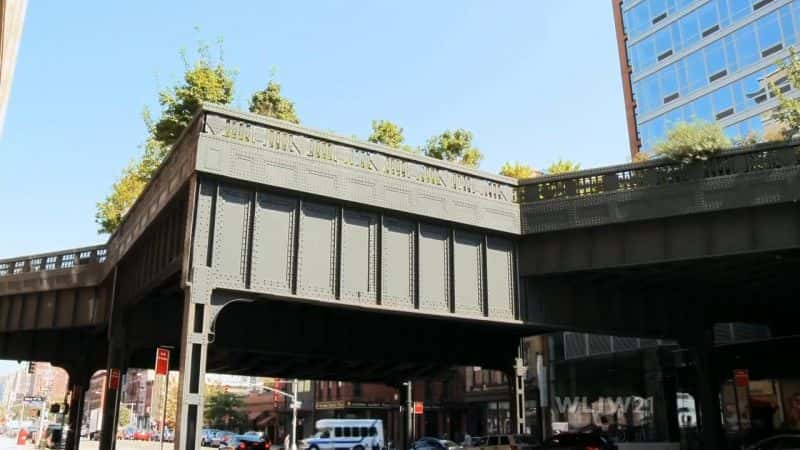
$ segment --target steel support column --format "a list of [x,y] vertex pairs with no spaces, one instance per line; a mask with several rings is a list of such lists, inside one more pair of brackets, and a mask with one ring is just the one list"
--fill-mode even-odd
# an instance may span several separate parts
[[108,349],[108,358],[106,370],[105,389],[105,399],[102,408],[102,425],[99,448],[103,450],[114,450],[116,442],[116,435],[118,416],[119,404],[121,397],[120,393],[122,381],[122,376],[127,369],[127,354],[124,342],[124,333],[120,329],[113,332],[112,339]]
[[510,373],[509,380],[511,399],[510,405],[513,415],[511,432],[515,434],[526,434],[525,397],[525,380],[527,369],[521,356],[522,348],[520,345],[518,357],[515,358],[513,367]]
[[79,450],[80,444],[80,432],[82,427],[83,405],[85,398],[85,394],[89,387],[89,380],[81,380],[74,383],[70,379],[70,389],[71,393],[68,419],[69,423],[68,431],[64,437],[66,450]]
[[179,403],[178,409],[175,445],[175,450],[195,450],[200,449],[200,434],[202,428],[204,399],[204,385],[210,325],[210,309],[211,297],[210,292],[201,287],[207,279],[206,274],[201,274],[195,269],[194,277],[195,283],[185,288],[183,321],[180,354]]
[[710,333],[707,333],[702,342],[695,341],[690,349],[695,364],[701,420],[701,430],[704,449],[711,450],[725,449],[726,445],[722,428],[722,422],[719,397],[720,387],[714,372],[712,358],[713,347]]

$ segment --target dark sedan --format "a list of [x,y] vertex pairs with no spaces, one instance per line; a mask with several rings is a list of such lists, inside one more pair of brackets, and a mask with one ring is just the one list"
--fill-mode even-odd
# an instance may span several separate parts
[[617,446],[606,436],[598,433],[560,433],[546,440],[539,449],[543,450],[558,449],[581,450],[617,450]]
[[220,450],[269,450],[271,446],[271,443],[255,435],[237,435],[232,437],[225,443],[220,445]]

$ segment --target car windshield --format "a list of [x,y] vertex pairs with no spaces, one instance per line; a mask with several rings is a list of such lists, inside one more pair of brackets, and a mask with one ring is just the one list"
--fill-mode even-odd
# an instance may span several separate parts
[[253,442],[257,442],[261,440],[259,436],[256,434],[248,434],[250,433],[243,435],[236,438],[237,440],[244,441]]

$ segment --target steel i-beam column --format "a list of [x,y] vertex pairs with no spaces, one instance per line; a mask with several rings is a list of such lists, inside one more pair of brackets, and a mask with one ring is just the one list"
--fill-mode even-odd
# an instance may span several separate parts
[[512,411],[513,416],[512,428],[511,432],[515,434],[526,434],[525,399],[525,380],[527,369],[521,356],[522,347],[520,345],[518,356],[516,357],[511,371],[507,372],[509,375],[509,383],[511,398],[510,406]]
[[66,439],[65,446],[65,450],[79,450],[80,442],[80,433],[82,425],[83,405],[85,398],[85,393],[89,386],[88,382],[78,382],[71,385],[70,409],[68,418],[69,422],[69,430],[64,439]]
[[713,450],[724,449],[726,445],[722,428],[722,422],[719,397],[720,387],[714,372],[712,360],[713,345],[710,337],[706,337],[702,342],[695,342],[690,349],[694,362],[696,371],[701,417],[702,436],[704,449]]
[[179,404],[175,445],[175,450],[196,450],[200,448],[200,432],[202,428],[203,412],[203,390],[205,379],[207,351],[210,326],[210,292],[201,287],[207,278],[195,271],[194,284],[189,286],[185,290],[184,308],[180,357]]
[[126,361],[126,350],[124,344],[124,334],[120,328],[114,332],[108,351],[108,359],[106,371],[105,390],[105,397],[102,408],[102,427],[99,448],[103,450],[114,450],[116,442],[116,435],[118,416],[119,404],[121,397],[120,393],[122,380],[122,375],[127,368]]

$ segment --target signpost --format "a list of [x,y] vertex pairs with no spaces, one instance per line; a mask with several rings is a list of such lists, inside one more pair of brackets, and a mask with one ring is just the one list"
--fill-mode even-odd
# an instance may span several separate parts
[[164,404],[162,413],[161,432],[160,446],[161,450],[164,448],[164,443],[166,424],[166,415],[168,400],[169,371],[170,349],[162,347],[158,347],[157,350],[155,366],[155,371],[156,375],[164,375],[165,377]]
[[108,381],[108,388],[111,389],[116,390],[119,388],[120,378],[120,373],[119,369],[113,369],[113,368],[109,370]]

